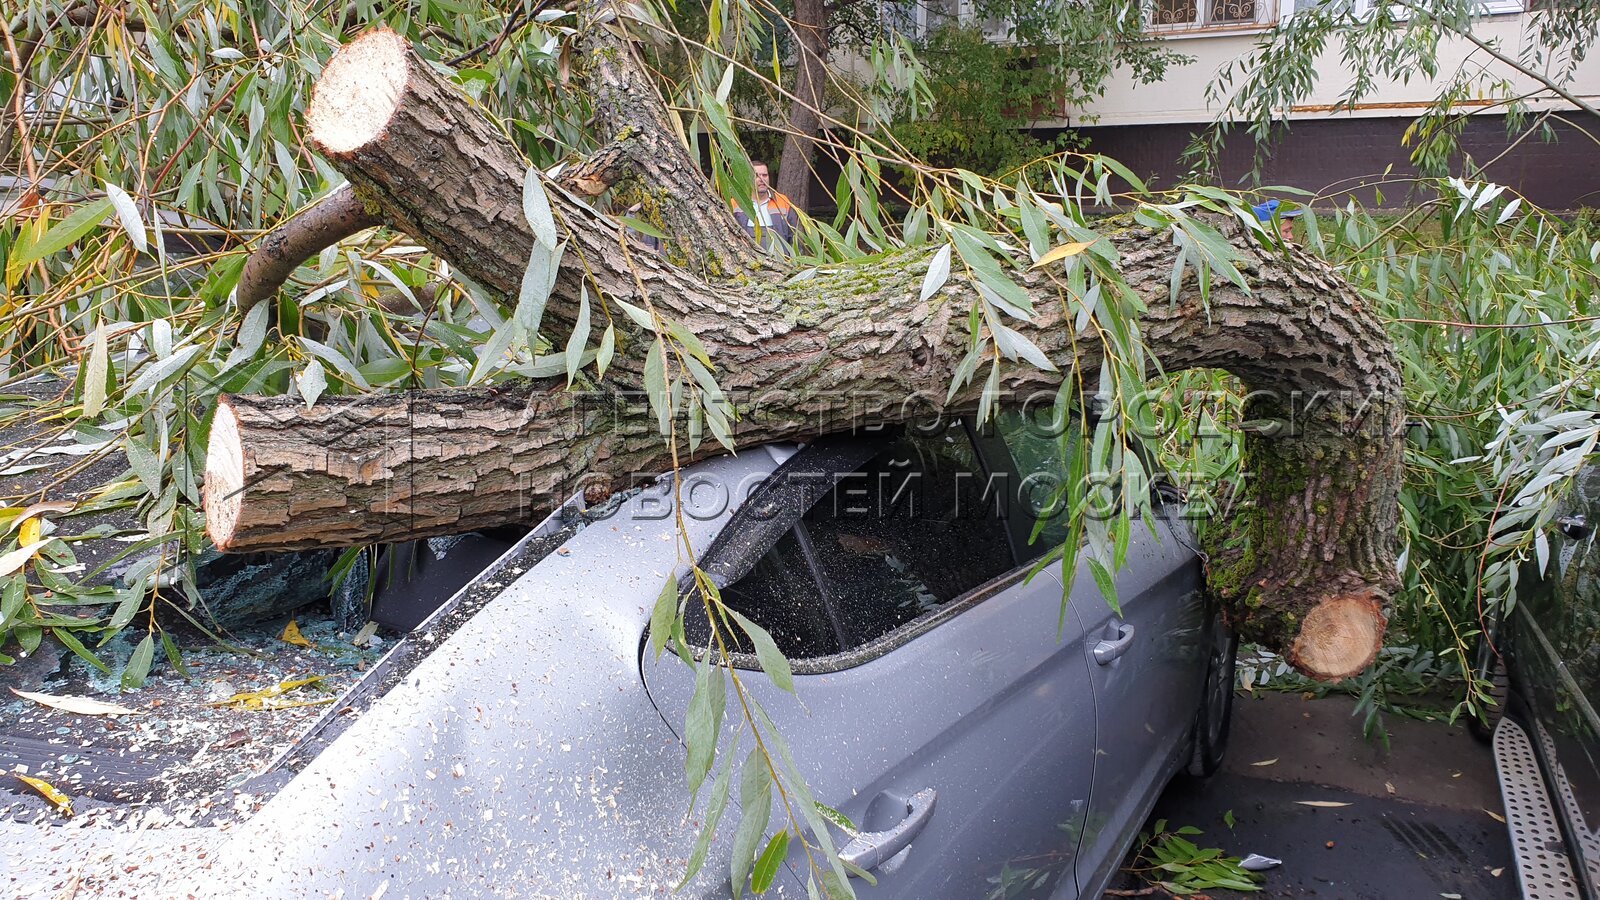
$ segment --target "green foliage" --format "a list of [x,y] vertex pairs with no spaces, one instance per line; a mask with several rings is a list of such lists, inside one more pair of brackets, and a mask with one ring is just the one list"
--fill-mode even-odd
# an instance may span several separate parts
[[1041,118],[1053,118],[1069,74],[1043,61],[1040,53],[1031,49],[992,43],[974,28],[948,27],[936,32],[922,52],[930,91],[935,100],[932,110],[916,119],[904,119],[894,125],[894,136],[913,157],[938,165],[960,166],[990,176],[1000,175],[1039,157],[1077,147],[1078,139],[1070,132],[1042,140],[1028,129]]
[[[1600,436],[1600,346],[1593,329],[1600,316],[1600,231],[1588,215],[1567,223],[1532,207],[1499,185],[1450,179],[1402,184],[1432,197],[1401,217],[1371,215],[1353,203],[1305,218],[1304,242],[1335,265],[1382,313],[1403,367],[1409,412],[1405,477],[1401,497],[1401,587],[1392,609],[1390,643],[1372,669],[1338,686],[1312,685],[1269,654],[1240,665],[1246,685],[1353,694],[1368,736],[1383,737],[1382,712],[1424,717],[1439,715],[1432,703],[1453,698],[1458,703],[1450,716],[1483,714],[1488,684],[1474,680],[1472,653],[1481,633],[1516,604],[1519,582],[1543,571],[1549,561],[1549,521],[1577,471],[1594,456]],[[1165,445],[1168,466],[1225,478],[1238,459],[1227,442],[1194,440],[1200,429],[1190,429]],[[1223,380],[1209,386],[1223,409],[1236,403]]]
[[1340,695],[1352,697],[1356,702],[1355,714],[1361,716],[1363,738],[1389,746],[1386,717],[1391,715],[1437,723],[1453,717],[1449,707],[1465,695],[1465,682],[1456,647],[1452,643],[1441,654],[1411,646],[1387,646],[1381,649],[1374,665],[1357,676],[1335,683],[1312,680],[1298,673],[1279,656],[1254,646],[1240,647],[1238,665],[1238,681],[1246,691],[1290,692],[1317,697]]
[[[1398,220],[1374,218],[1351,204],[1327,220],[1310,216],[1308,240],[1382,309],[1404,367],[1409,409],[1406,479],[1402,496],[1403,584],[1393,618],[1397,641],[1452,658],[1467,673],[1476,636],[1497,613],[1514,605],[1524,564],[1541,571],[1548,560],[1547,523],[1572,476],[1594,453],[1600,429],[1600,346],[1593,323],[1600,320],[1600,233],[1587,218],[1570,224],[1543,213],[1497,185],[1452,180],[1429,183],[1437,196]],[[1471,684],[1459,711],[1472,714],[1483,704],[1482,685]]]
[[1141,84],[1159,80],[1169,65],[1189,61],[1165,43],[1144,40],[1142,16],[1137,5],[1110,0],[1068,4],[1042,4],[1005,0],[982,0],[974,5],[974,21],[1009,21],[1008,41],[992,41],[975,25],[948,24],[934,28],[918,50],[928,93],[933,99],[931,109],[904,110],[892,120],[893,135],[910,157],[929,163],[965,168],[995,178],[1051,153],[1081,148],[1081,141],[1072,130],[1044,138],[1030,130],[1041,120],[1061,119],[1068,109],[1079,108],[1099,97],[1119,64]]
[[[66,3],[32,0],[5,15],[20,57],[9,57],[0,147],[0,269],[3,273],[0,372],[11,381],[52,373],[70,382],[70,402],[43,415],[35,404],[17,402],[0,411],[0,426],[40,420],[51,423],[14,462],[18,469],[37,464],[41,453],[83,456],[83,466],[120,451],[128,469],[76,514],[135,506],[139,527],[124,555],[163,551],[159,562],[109,605],[99,570],[75,576],[49,574],[57,565],[72,570],[69,542],[49,535],[16,576],[19,602],[0,615],[0,646],[10,637],[29,650],[44,629],[86,658],[118,630],[138,622],[170,648],[158,613],[203,622],[184,557],[201,548],[199,480],[212,401],[222,391],[298,394],[309,406],[326,396],[373,390],[466,383],[540,370],[537,330],[501,327],[512,319],[471,288],[442,277],[440,261],[377,230],[325,251],[294,274],[281,301],[241,311],[230,298],[248,249],[245,243],[343,181],[311,151],[300,130],[313,79],[344,37],[374,24],[388,24],[455,73],[462,88],[506,116],[510,132],[535,161],[547,166],[585,142],[583,99],[571,91],[553,100],[563,15],[542,14],[533,22],[469,2],[310,4],[187,3],[91,7],[92,19],[64,25]],[[153,640],[141,641],[121,680],[137,688],[156,661]],[[595,359],[596,351],[571,344],[551,361],[558,372]],[[412,292],[428,281],[441,283],[437,302],[424,315]],[[29,113],[22,128],[10,112],[19,86]],[[499,53],[482,53],[503,30],[510,39]],[[496,326],[486,336],[474,317]]]
[[1012,45],[1035,49],[1039,65],[1053,69],[1058,79],[1056,89],[1069,109],[1082,106],[1100,96],[1108,79],[1120,66],[1139,83],[1159,82],[1170,65],[1192,62],[1192,58],[1178,52],[1169,43],[1150,40],[1146,30],[1146,5],[1125,0],[1083,0],[1073,3],[1040,3],[1033,0],[976,0],[970,5],[975,23],[1006,22],[1004,40]]
[[1201,848],[1187,838],[1203,834],[1202,830],[1193,826],[1184,826],[1168,830],[1166,819],[1153,823],[1151,834],[1141,834],[1135,862],[1127,869],[1151,884],[1159,886],[1174,895],[1185,896],[1198,894],[1205,891],[1222,889],[1246,892],[1260,891],[1260,876],[1241,867],[1241,858],[1227,856],[1219,848]]

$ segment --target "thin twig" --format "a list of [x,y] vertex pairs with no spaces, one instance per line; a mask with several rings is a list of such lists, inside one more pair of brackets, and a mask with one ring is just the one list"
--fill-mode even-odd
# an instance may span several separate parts
[[1472,31],[1442,17],[1438,17],[1406,0],[1394,0],[1395,3],[1419,15],[1428,15],[1441,26],[1463,38],[1499,62],[1538,83],[1576,107],[1600,118],[1600,110],[1576,96],[1554,80],[1540,72],[1499,51],[1496,47],[1480,38]]
[[1398,323],[1451,326],[1466,329],[1515,330],[1600,321],[1600,315],[1591,315],[1551,321],[1520,323],[1486,323],[1399,317],[1389,320]]
[[512,33],[523,23],[519,20],[530,19],[538,11],[542,4],[535,4],[531,10],[525,2],[509,14],[504,24],[495,37],[447,61],[450,66],[458,66],[479,56],[486,53],[491,56],[497,53]]
[[11,30],[4,21],[0,21],[0,33],[3,33],[6,47],[15,66],[16,82],[13,95],[18,135],[20,140],[20,149],[28,175],[30,188],[38,185],[38,173],[33,157],[33,152],[29,134],[24,102],[26,79],[25,65],[15,43]]

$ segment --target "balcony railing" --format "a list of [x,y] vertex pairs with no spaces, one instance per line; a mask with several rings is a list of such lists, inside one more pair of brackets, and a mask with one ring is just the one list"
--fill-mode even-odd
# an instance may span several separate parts
[[1200,29],[1232,29],[1269,26],[1277,20],[1278,0],[1150,0],[1146,8],[1147,23],[1150,30],[1155,32],[1184,31]]

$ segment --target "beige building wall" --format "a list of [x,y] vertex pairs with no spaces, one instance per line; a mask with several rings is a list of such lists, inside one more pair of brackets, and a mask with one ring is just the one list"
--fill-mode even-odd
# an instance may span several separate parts
[[[1189,30],[1164,36],[1181,52],[1196,59],[1192,64],[1170,69],[1164,81],[1140,86],[1125,72],[1111,81],[1102,99],[1087,107],[1069,112],[1063,120],[1040,124],[1117,125],[1211,122],[1216,116],[1220,106],[1207,103],[1206,91],[1224,65],[1248,55],[1262,29],[1230,31]],[[1440,82],[1418,76],[1408,83],[1390,82],[1365,97],[1356,109],[1335,114],[1329,111],[1352,81],[1340,58],[1337,42],[1316,61],[1317,83],[1313,93],[1290,111],[1291,119],[1410,116],[1419,113],[1437,93]],[[1464,40],[1456,40],[1440,47],[1440,73],[1450,75],[1466,64],[1474,71],[1487,61],[1489,79],[1509,78],[1519,91],[1532,91],[1536,83],[1495,62]],[[1482,22],[1480,37],[1500,40],[1499,50],[1509,56],[1520,57],[1525,39],[1525,14],[1492,16]],[[1580,68],[1572,92],[1586,101],[1600,106],[1600,47]]]

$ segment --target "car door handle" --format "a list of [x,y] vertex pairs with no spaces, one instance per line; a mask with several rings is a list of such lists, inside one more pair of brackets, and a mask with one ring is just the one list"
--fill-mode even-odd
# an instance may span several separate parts
[[858,833],[839,853],[840,859],[863,870],[871,870],[897,855],[909,845],[914,837],[928,822],[934,810],[937,792],[930,788],[918,792],[906,801],[906,817],[886,831]]
[[1107,665],[1125,653],[1129,648],[1134,640],[1135,630],[1132,625],[1124,623],[1119,625],[1117,635],[1114,639],[1102,640],[1097,643],[1093,649],[1094,659],[1098,665]]

